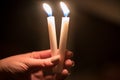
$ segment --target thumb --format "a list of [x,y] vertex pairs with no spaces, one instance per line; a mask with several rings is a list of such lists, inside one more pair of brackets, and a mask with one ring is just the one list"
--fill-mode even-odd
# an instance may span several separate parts
[[60,57],[59,55],[55,56],[54,56],[50,58],[42,59],[31,59],[29,62],[30,66],[35,67],[41,67],[41,68],[53,66],[57,64],[58,64]]

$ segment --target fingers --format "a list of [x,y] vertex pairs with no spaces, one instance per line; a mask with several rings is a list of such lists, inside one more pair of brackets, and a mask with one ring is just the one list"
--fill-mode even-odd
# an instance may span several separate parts
[[74,66],[75,65],[74,61],[70,60],[72,59],[68,59],[66,60],[64,65],[65,65],[63,70],[62,73],[65,77],[66,76],[70,75],[71,71],[70,68]]
[[[51,57],[51,50],[44,50],[42,51],[36,51],[31,53],[30,56],[30,57],[38,59],[43,59]],[[71,58],[73,56],[73,52],[66,50],[65,54],[66,52],[65,58]]]
[[60,59],[60,55],[56,55],[58,56],[54,56],[51,58],[51,62],[55,64],[59,64],[58,63]]
[[[56,64],[58,64],[60,56],[58,55],[53,57],[50,57],[51,56],[51,50],[37,51],[37,52],[32,52],[32,55],[34,58],[33,58],[34,60],[31,61],[31,64],[33,61],[36,61],[33,63],[34,65],[38,65],[42,67],[45,67],[45,66],[51,66]],[[70,59],[73,56],[73,52],[69,51],[68,50],[65,52],[66,54],[65,54],[65,69],[67,67],[69,68],[69,67],[72,67],[74,64],[73,64],[74,62]],[[50,57],[50,58],[49,57]]]
[[36,72],[31,74],[31,76],[32,80],[42,79],[43,77],[44,76],[42,71],[38,71]]
[[64,80],[67,76],[68,78],[69,72],[67,69],[62,69],[64,70],[60,73],[57,73],[55,77],[56,79],[57,80]]
[[67,69],[63,69],[62,74],[64,76],[68,76],[69,75],[69,71]]
[[73,52],[68,50],[66,50],[65,61],[65,65],[64,63],[65,67],[65,68],[69,68],[74,66],[74,61],[73,61],[69,58],[73,57]]
[[73,52],[67,50],[66,53],[65,59],[64,68],[61,74],[62,74],[64,80],[67,76],[71,75],[70,74],[70,68],[74,66],[75,65],[74,61],[73,61],[69,58],[73,57]]
[[65,62],[65,68],[70,68],[74,66],[75,64],[73,63],[75,62],[70,59],[67,59]]
[[43,51],[36,51],[31,53],[30,56],[30,57],[38,59],[43,59],[51,57],[51,50],[45,50]]
[[[55,57],[50,57],[51,55],[51,51],[49,50],[45,50],[47,51],[33,52],[34,56],[37,54],[38,57],[39,55],[39,58],[34,59],[36,60],[36,64],[34,61],[34,65],[37,66],[41,67],[43,69],[44,67],[45,70],[46,72],[46,69],[45,68],[48,67],[47,69],[49,68],[50,69],[51,68],[52,70],[52,67],[49,66],[52,66],[57,65],[59,63],[60,55],[54,56]],[[56,77],[57,80],[63,80],[70,74],[69,69],[71,67],[75,64],[74,63],[70,58],[73,56],[73,52],[67,50],[65,53],[65,59],[64,66],[65,70],[64,68],[61,73],[58,74],[58,72],[55,77]],[[53,78],[54,78],[52,74],[50,75],[48,75],[44,76],[46,80],[53,80]],[[48,71],[50,70],[47,70],[47,72]]]
[[52,75],[48,74],[50,75],[43,75],[45,74],[41,71],[39,71],[31,75],[31,79],[34,80],[54,80],[54,75],[50,74]]
[[26,64],[29,66],[36,67],[38,67],[43,68],[53,66],[57,64],[58,64],[60,57],[59,55],[49,58],[45,59],[32,59],[34,58],[30,59],[29,58],[29,62],[28,60]]
[[66,50],[65,55],[66,60],[67,59],[73,57],[73,52],[72,52],[68,50]]

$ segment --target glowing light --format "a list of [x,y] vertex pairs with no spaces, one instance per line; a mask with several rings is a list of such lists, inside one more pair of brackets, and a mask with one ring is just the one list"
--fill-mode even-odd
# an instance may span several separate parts
[[64,2],[60,2],[60,5],[62,9],[64,16],[66,16],[67,17],[70,12],[68,8]]
[[48,16],[52,16],[52,10],[50,6],[48,4],[44,3],[43,6],[44,9],[48,15]]

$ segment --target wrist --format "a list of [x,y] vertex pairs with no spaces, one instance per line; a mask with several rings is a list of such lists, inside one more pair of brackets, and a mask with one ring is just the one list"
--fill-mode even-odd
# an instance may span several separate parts
[[4,68],[3,65],[4,67],[3,60],[4,59],[1,59],[0,62],[0,74],[5,72],[4,69]]
[[2,60],[0,60],[0,80],[4,80],[4,72],[2,66]]
[[7,70],[6,72],[4,68],[5,68],[5,67],[3,63],[3,60],[1,58],[0,63],[0,80],[7,80],[11,77],[8,76],[10,76],[8,72],[7,74]]

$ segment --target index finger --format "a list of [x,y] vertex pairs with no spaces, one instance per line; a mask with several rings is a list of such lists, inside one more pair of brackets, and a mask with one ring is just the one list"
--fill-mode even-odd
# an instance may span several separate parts
[[65,58],[68,59],[72,57],[73,57],[73,52],[68,50],[66,50],[65,54]]
[[51,50],[44,50],[42,51],[38,51],[32,52],[32,57],[35,58],[39,59],[43,59],[51,57]]

